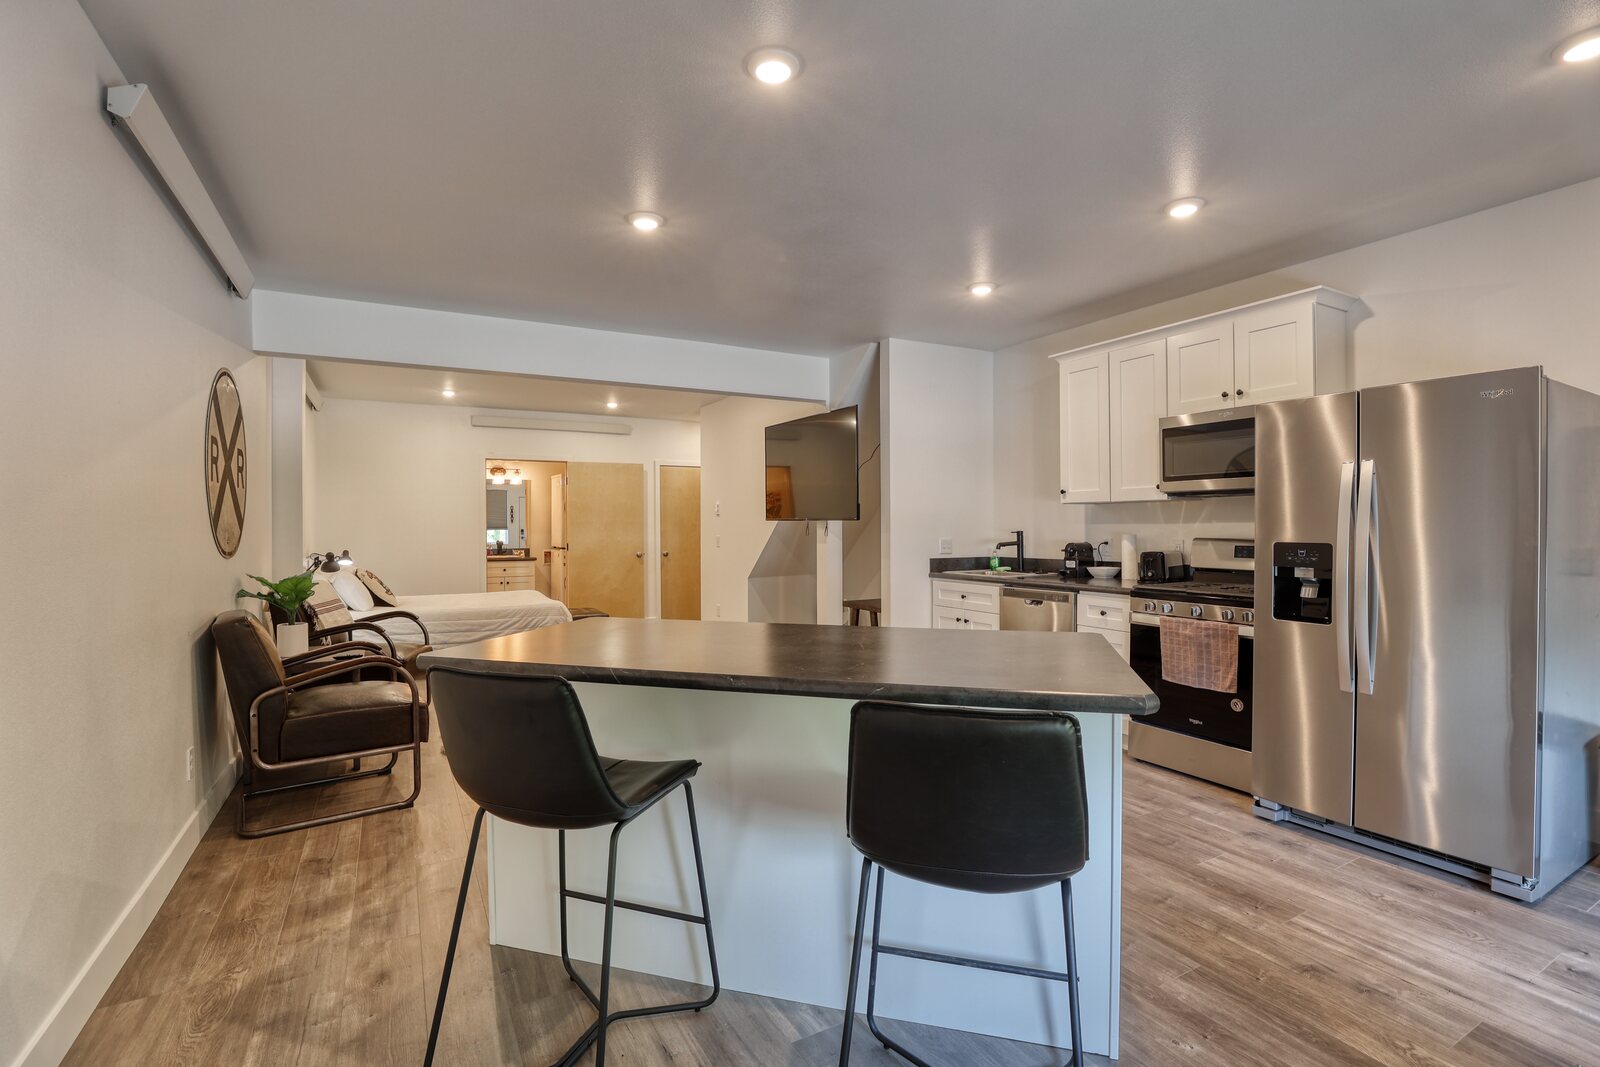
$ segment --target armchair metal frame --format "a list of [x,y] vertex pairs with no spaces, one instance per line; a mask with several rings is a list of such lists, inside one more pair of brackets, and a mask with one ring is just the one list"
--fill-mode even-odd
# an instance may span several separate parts
[[[253,700],[248,711],[249,731],[247,756],[253,767],[269,773],[354,760],[352,771],[313,780],[245,790],[240,796],[236,828],[239,837],[256,838],[318,826],[412,806],[420,792],[422,779],[421,742],[422,703],[417,682],[396,657],[381,654],[375,645],[352,641],[318,647],[283,660],[286,668],[355,652],[354,656],[288,676],[286,683],[263,692]],[[306,759],[269,762],[260,757],[259,710],[263,702],[274,697],[284,697],[303,685],[375,667],[389,667],[396,681],[405,681],[411,692],[412,741],[401,745],[382,746]],[[390,774],[402,752],[412,752],[413,789],[407,798],[339,813],[249,830],[245,828],[248,801],[264,796]],[[388,762],[380,768],[361,770],[361,761],[366,757],[390,755]]]

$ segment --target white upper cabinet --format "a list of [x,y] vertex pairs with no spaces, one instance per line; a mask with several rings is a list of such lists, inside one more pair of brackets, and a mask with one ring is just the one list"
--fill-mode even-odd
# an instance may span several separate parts
[[1160,476],[1159,420],[1167,414],[1168,394],[1168,342],[1163,338],[1111,350],[1109,356],[1110,410],[1110,499],[1116,501],[1166,499],[1157,488]]
[[1074,503],[1110,500],[1111,478],[1109,419],[1110,414],[1109,357],[1106,350],[1078,355],[1060,362],[1060,395],[1061,429],[1060,442],[1061,502]]
[[1060,372],[1061,502],[1075,503],[1160,499],[1160,418],[1342,391],[1350,388],[1346,316],[1357,298],[1320,286],[1055,356]]
[[1232,321],[1211,321],[1195,329],[1172,335],[1166,339],[1168,358],[1167,403],[1168,413],[1173,415],[1232,407],[1235,375],[1235,341]]

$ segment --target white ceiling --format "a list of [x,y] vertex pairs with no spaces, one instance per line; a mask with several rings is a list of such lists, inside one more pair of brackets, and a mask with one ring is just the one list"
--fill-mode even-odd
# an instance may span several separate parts
[[[307,366],[314,381],[325,397],[447,405],[498,410],[550,412],[699,421],[701,407],[722,397],[716,394],[631,386],[627,387],[516,375],[312,359]],[[441,395],[444,388],[454,389],[456,395],[448,400]],[[606,409],[607,400],[617,400],[618,409]]]
[[[821,354],[889,335],[989,348],[1600,175],[1600,64],[1557,68],[1547,54],[1564,36],[1600,23],[1600,0],[988,0],[699,0],[544,0],[538,3],[434,3],[421,0],[81,0],[130,80],[150,82],[265,286]],[[784,88],[764,87],[743,74],[743,56],[769,42],[801,52],[805,73]],[[1211,201],[1198,218],[1178,225],[1158,213],[1165,201],[1191,194]],[[645,238],[621,222],[632,209],[664,213],[667,227]],[[965,284],[982,276],[1001,285],[987,302],[965,296]]]

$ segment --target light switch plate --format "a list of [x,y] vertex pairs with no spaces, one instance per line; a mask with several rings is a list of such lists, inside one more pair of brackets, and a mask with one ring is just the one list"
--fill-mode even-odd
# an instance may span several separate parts
[[953,540],[950,538],[940,538],[938,544],[938,551],[940,555],[953,555]]

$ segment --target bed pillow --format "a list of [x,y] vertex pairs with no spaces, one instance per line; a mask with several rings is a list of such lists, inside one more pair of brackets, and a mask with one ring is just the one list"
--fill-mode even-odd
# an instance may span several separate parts
[[[333,585],[321,578],[315,581],[311,597],[303,607],[314,632],[353,623],[354,619]],[[340,635],[339,640],[350,640],[349,635]]]
[[342,570],[331,577],[331,584],[350,611],[372,611],[375,605],[374,597],[365,584],[353,573]]
[[361,568],[356,571],[356,576],[369,592],[372,598],[379,604],[390,607],[398,607],[398,598],[391,588],[385,583],[370,569]]

